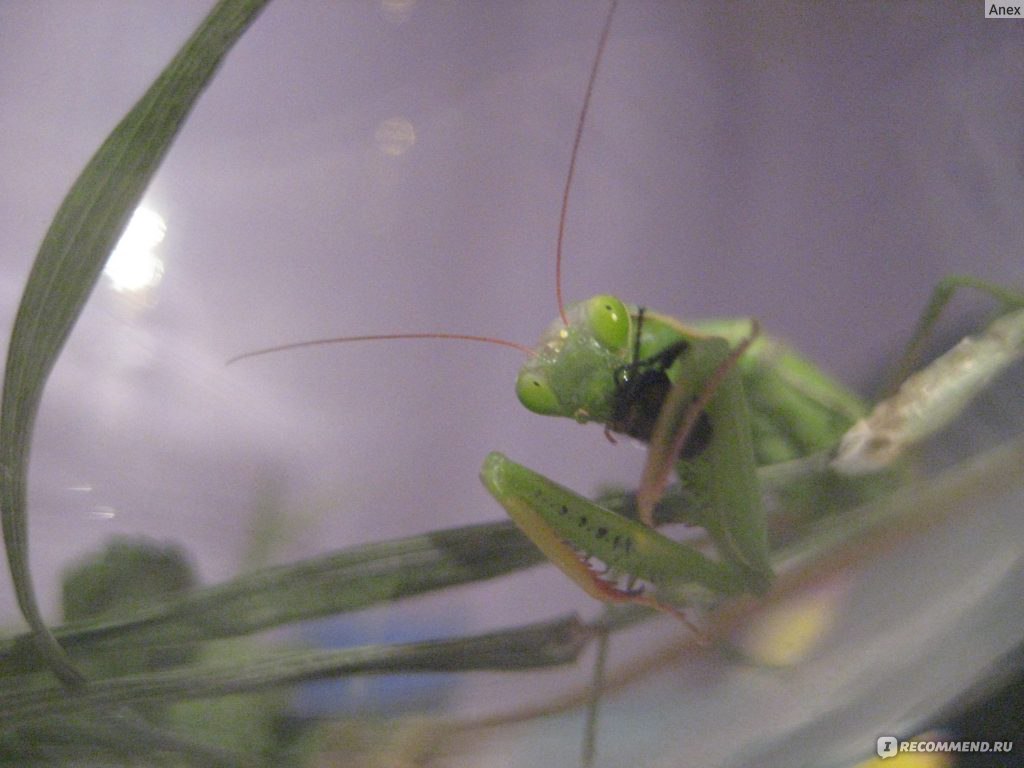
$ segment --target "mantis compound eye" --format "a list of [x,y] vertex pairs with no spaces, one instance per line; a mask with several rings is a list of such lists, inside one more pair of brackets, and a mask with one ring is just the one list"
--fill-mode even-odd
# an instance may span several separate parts
[[560,404],[554,391],[544,377],[533,371],[523,369],[517,378],[516,389],[517,395],[520,401],[528,410],[541,415],[556,415],[561,412]]
[[597,295],[586,302],[586,315],[595,339],[603,346],[610,349],[622,349],[628,345],[630,326],[630,317],[625,305],[622,301],[612,295]]

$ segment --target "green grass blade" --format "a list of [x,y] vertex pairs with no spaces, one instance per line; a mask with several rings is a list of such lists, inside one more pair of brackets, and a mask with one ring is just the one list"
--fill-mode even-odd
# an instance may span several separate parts
[[374,645],[327,651],[282,651],[256,656],[245,656],[229,662],[210,663],[158,672],[91,681],[89,686],[71,696],[57,685],[0,692],[0,708],[6,728],[55,717],[72,715],[86,708],[122,707],[149,702],[169,702],[249,692],[311,680],[362,674],[432,673],[483,670],[522,670],[564,664],[575,660],[594,632],[571,615],[531,625],[473,636],[395,645]]
[[[497,577],[543,561],[540,553],[510,520],[444,530],[424,535],[361,546],[295,564],[264,569],[215,586],[190,592],[183,597],[119,619],[109,619],[57,629],[55,633],[62,646],[75,658],[122,648],[190,646],[201,641],[235,637],[294,622],[355,610],[461,584]],[[41,662],[33,649],[30,635],[0,642],[0,674],[7,676],[37,671]]]
[[0,500],[5,546],[20,609],[31,627],[37,648],[60,679],[70,686],[81,682],[81,676],[69,662],[40,615],[31,580],[28,561],[26,489],[31,434],[45,382],[110,253],[151,178],[198,97],[213,76],[225,55],[269,0],[221,0],[163,72],[100,147],[67,194],[41,245],[18,309],[9,346],[0,411]]
[[192,765],[207,768],[251,768],[261,763],[251,754],[242,755],[215,745],[205,744],[121,713],[111,712],[77,712],[73,715],[46,718],[0,734],[0,766],[23,768],[51,768],[62,765],[119,766],[139,765],[142,758],[147,766],[169,765],[180,766]]
[[194,765],[212,768],[251,768],[260,763],[251,755],[237,755],[213,745],[195,742],[154,727],[141,728],[135,723],[127,723],[122,719],[103,713],[93,714],[76,713],[68,717],[55,717],[0,734],[0,766],[22,768],[51,768],[58,765],[126,766],[137,764],[144,745],[148,765]]

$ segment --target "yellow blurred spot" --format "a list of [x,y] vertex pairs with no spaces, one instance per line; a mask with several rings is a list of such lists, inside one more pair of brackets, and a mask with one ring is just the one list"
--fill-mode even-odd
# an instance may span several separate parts
[[[916,752],[902,751],[895,756],[888,758],[874,757],[857,764],[854,768],[917,768],[951,768],[955,763],[955,755],[950,753],[936,752]],[[921,741],[942,740],[943,736],[937,732],[931,731],[914,737],[907,741]]]
[[784,667],[793,666],[807,657],[834,624],[841,595],[834,589],[827,589],[797,596],[770,607],[754,619],[746,628],[736,644],[753,663],[767,666]]
[[380,151],[391,156],[398,156],[406,152],[415,142],[416,138],[414,126],[407,119],[400,117],[393,117],[382,121],[378,126],[374,135],[374,141]]
[[888,768],[951,768],[954,764],[954,759],[952,755],[945,753],[919,753],[903,752],[891,758],[883,759],[879,757],[872,758],[857,765],[856,768],[880,768],[884,766]]

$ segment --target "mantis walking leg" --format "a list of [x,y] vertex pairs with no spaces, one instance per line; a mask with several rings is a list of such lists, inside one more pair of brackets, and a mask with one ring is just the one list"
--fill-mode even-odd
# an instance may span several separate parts
[[1000,373],[1024,355],[1024,296],[973,278],[955,276],[942,281],[937,287],[918,324],[901,365],[901,370],[911,365],[924,341],[957,287],[973,287],[998,298],[1006,312],[998,317],[980,334],[967,337],[927,366],[904,380],[896,393],[877,404],[870,414],[856,423],[843,437],[831,465],[835,471],[851,475],[880,471],[892,465],[911,446],[920,442],[946,426]]

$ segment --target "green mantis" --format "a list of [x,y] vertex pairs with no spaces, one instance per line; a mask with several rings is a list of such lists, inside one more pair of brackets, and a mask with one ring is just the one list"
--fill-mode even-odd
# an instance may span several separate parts
[[[898,392],[866,415],[858,401],[810,364],[787,351],[783,359],[763,348],[750,352],[756,330],[732,348],[725,338],[705,333],[603,295],[570,307],[566,321],[555,321],[517,377],[519,400],[533,412],[602,423],[610,430],[651,442],[639,498],[641,523],[619,516],[496,453],[489,455],[480,474],[486,486],[549,559],[592,596],[610,602],[635,602],[675,614],[696,592],[764,594],[773,579],[756,470],[758,444],[764,461],[794,459],[819,451],[832,458],[832,472],[856,475],[890,468],[904,449],[945,426],[998,373],[1024,354],[1024,297],[964,276],[944,281],[923,317],[908,356],[933,323],[956,287],[969,286],[987,291],[1002,303],[1004,311],[982,334],[968,338],[903,383]],[[705,528],[720,558],[715,561],[692,547],[669,540],[653,530],[651,512],[673,464],[683,485],[697,501],[697,524]],[[756,444],[744,386],[747,381],[762,397],[759,408],[771,412],[762,431],[772,427],[779,432]],[[739,363],[742,355],[752,356],[745,376]],[[781,446],[781,435],[792,434],[792,442]],[[769,371],[763,363],[774,358]]]
[[[494,452],[485,459],[480,475],[485,486],[548,559],[590,595],[607,603],[638,603],[685,619],[682,610],[689,603],[742,593],[765,594],[773,581],[757,467],[806,460],[813,470],[831,461],[830,472],[852,476],[891,468],[903,451],[946,425],[994,376],[1024,355],[1024,296],[966,276],[944,280],[926,309],[905,357],[909,362],[957,287],[982,289],[1000,302],[1002,312],[982,334],[968,338],[901,384],[900,389],[869,412],[862,402],[813,365],[774,339],[760,337],[756,322],[718,321],[692,327],[604,294],[570,306],[548,329],[534,351],[505,340],[461,334],[411,334],[354,337],[298,343],[248,354],[326,343],[374,340],[437,338],[502,344],[530,354],[516,379],[516,393],[524,406],[535,413],[603,424],[608,437],[617,432],[651,444],[638,496],[640,521],[625,518]],[[652,511],[673,469],[694,502],[694,524],[705,529],[718,557],[654,531]]]
[[[561,241],[580,138],[614,7],[609,11],[582,108],[563,199],[555,280],[560,314],[534,351],[503,340],[465,334],[425,333],[350,337],[292,344],[251,354],[322,343],[405,338],[457,339],[502,344],[524,350],[529,356],[515,384],[520,401],[532,412],[603,424],[607,435],[618,432],[650,444],[648,459],[639,488],[640,522],[621,517],[494,452],[486,458],[480,475],[486,487],[546,556],[589,594],[603,601],[638,603],[682,617],[682,607],[707,596],[766,593],[772,582],[768,537],[757,468],[816,455],[824,460],[841,444],[833,471],[848,472],[890,466],[899,450],[873,457],[871,448],[917,441],[960,408],[976,387],[957,375],[958,366],[947,361],[932,369],[931,377],[962,382],[939,388],[946,400],[929,398],[935,387],[915,383],[888,409],[915,412],[892,437],[881,440],[880,418],[864,421],[866,405],[814,366],[771,337],[761,337],[755,322],[738,320],[688,326],[667,316],[603,294],[564,308],[561,293]],[[706,530],[714,552],[674,541],[653,530],[652,510],[674,471],[694,502],[693,524]],[[1008,310],[1024,305],[1019,296],[963,277],[941,288],[925,315],[911,350],[928,330],[956,285],[972,285],[993,293]],[[1004,366],[1015,353],[1011,353],[995,366]]]
[[[640,603],[676,614],[702,597],[764,591],[771,581],[756,467],[814,455],[823,456],[826,463],[849,429],[867,414],[864,404],[768,336],[758,335],[733,358],[733,351],[754,334],[747,320],[688,327],[657,313],[624,304],[622,312],[613,312],[600,302],[587,301],[567,309],[568,320],[558,320],[526,364],[533,376],[543,376],[550,388],[526,386],[541,391],[533,410],[604,424],[626,421],[614,413],[616,386],[650,372],[664,375],[670,386],[656,384],[664,396],[677,393],[663,427],[654,438],[660,414],[649,417],[651,444],[662,457],[653,463],[658,479],[678,467],[686,484],[704,498],[694,523],[708,531],[714,552],[668,541],[645,525],[615,517],[535,473],[499,457],[488,458],[483,471],[485,482],[548,557],[587,592],[605,600]],[[940,379],[951,378],[956,366],[940,363],[928,368]],[[924,388],[911,386],[909,400],[917,402]],[[656,497],[658,482],[640,483]],[[691,407],[695,398],[708,407]],[[685,341],[687,347],[666,351]]]
[[[609,601],[632,601],[671,611],[691,587],[727,594],[747,590],[762,594],[771,582],[766,533],[756,478],[753,445],[744,395],[735,362],[751,340],[744,341],[734,354],[724,339],[696,333],[665,317],[627,306],[613,296],[598,296],[569,308],[566,323],[557,320],[542,340],[537,353],[521,370],[516,387],[521,403],[534,412],[603,423],[607,429],[650,442],[649,484],[659,484],[665,467],[676,463],[687,487],[710,513],[701,519],[723,559],[718,562],[687,546],[676,543],[650,529],[652,498],[640,503],[646,525],[626,520],[504,459],[500,454],[490,454],[481,473],[485,485],[543,552],[591,595]],[[602,561],[604,573],[596,571],[589,559]],[[624,586],[613,583],[622,576]]]

